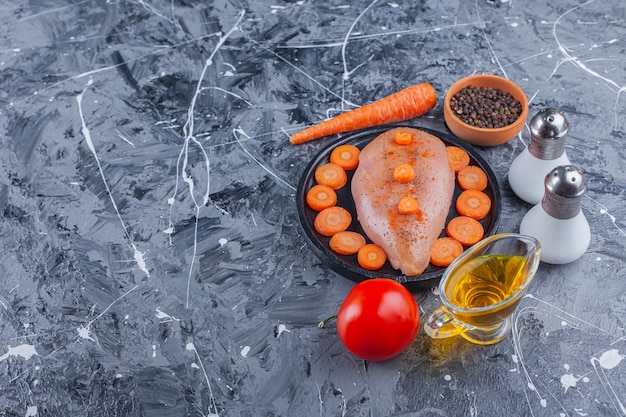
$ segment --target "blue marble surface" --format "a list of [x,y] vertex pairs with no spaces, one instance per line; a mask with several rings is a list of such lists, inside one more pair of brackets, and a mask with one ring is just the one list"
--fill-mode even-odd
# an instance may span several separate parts
[[[43,416],[626,416],[626,145],[626,4],[618,1],[388,1],[88,0],[78,1],[0,1],[0,263],[0,416]],[[333,326],[318,330],[317,321],[334,313],[354,283],[330,270],[311,251],[299,223],[294,195],[305,163],[337,136],[298,146],[288,144],[288,135],[331,116],[377,99],[417,82],[431,82],[440,97],[436,108],[409,124],[446,131],[441,108],[445,91],[457,79],[473,73],[492,73],[512,79],[527,92],[531,114],[547,106],[564,110],[572,126],[565,145],[571,161],[583,170],[589,188],[582,205],[593,232],[590,247],[581,259],[565,266],[542,265],[515,315],[512,334],[500,344],[481,348],[459,339],[432,341],[422,330],[407,352],[387,362],[371,363],[358,359],[345,350]],[[509,164],[528,144],[528,127],[515,139],[497,147],[477,149],[501,179],[502,231],[516,231],[529,206],[516,197],[505,182]],[[440,305],[436,289],[414,293],[424,318]]]

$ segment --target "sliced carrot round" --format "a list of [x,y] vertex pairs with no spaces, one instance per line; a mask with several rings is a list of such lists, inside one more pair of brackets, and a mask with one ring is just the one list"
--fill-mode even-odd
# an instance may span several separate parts
[[394,168],[393,175],[394,179],[398,182],[404,184],[411,182],[415,178],[416,174],[414,168],[409,164],[400,164]]
[[331,207],[336,205],[337,201],[337,195],[335,191],[331,188],[325,185],[317,184],[312,187],[306,194],[306,202],[310,208],[316,211],[320,211],[326,208]]
[[418,202],[415,198],[408,196],[404,196],[406,197],[401,198],[397,205],[399,213],[407,215],[410,214],[416,214],[419,210],[419,206]]
[[440,237],[435,241],[431,250],[430,259],[430,263],[437,266],[446,267],[450,265],[463,251],[463,245],[455,239],[448,237]]
[[445,147],[446,149],[450,168],[454,170],[455,174],[463,168],[469,165],[470,159],[468,152],[461,148],[457,146],[450,145]]
[[352,216],[344,207],[334,206],[321,210],[314,219],[314,229],[320,234],[324,236],[331,236],[341,231],[347,230],[352,221]]
[[484,228],[480,222],[470,217],[464,216],[458,216],[449,221],[446,227],[446,234],[450,237],[458,241],[465,246],[470,246],[481,240],[484,236]]
[[371,243],[367,244],[360,248],[357,254],[357,261],[361,267],[367,270],[376,270],[381,268],[385,263],[387,258],[386,254],[382,248],[375,244]]
[[359,160],[360,150],[356,146],[348,144],[344,144],[338,146],[334,148],[330,155],[330,162],[336,164],[340,166],[345,170],[350,170],[354,169],[358,166]]
[[491,199],[484,192],[472,189],[463,191],[457,198],[455,205],[457,211],[460,215],[470,217],[479,220],[483,219],[491,210]]
[[463,168],[458,172],[457,176],[457,180],[459,185],[461,189],[465,190],[472,189],[482,191],[487,187],[488,183],[488,178],[485,172],[481,168],[477,166],[471,165]]
[[401,145],[407,145],[413,142],[414,136],[412,133],[408,132],[399,132],[394,135],[394,138],[395,142]]
[[340,166],[334,163],[327,163],[322,165],[315,170],[315,179],[318,184],[326,185],[334,190],[336,190],[344,186],[347,182],[347,175],[344,169]]
[[357,253],[366,243],[364,236],[357,232],[345,230],[334,234],[329,241],[329,245],[330,249],[339,254],[346,255],[352,255]]

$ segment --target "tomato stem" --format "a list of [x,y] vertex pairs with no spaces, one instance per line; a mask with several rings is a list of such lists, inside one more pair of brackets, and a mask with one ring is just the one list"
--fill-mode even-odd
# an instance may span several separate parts
[[337,315],[335,314],[319,322],[318,327],[319,328],[321,329],[322,328],[326,325],[327,322],[334,320],[337,318]]

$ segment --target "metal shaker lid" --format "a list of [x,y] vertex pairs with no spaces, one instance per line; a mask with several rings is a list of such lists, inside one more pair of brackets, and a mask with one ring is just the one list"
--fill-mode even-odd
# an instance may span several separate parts
[[569,129],[569,124],[563,112],[554,108],[541,109],[531,120],[530,125],[531,138],[528,147],[529,152],[534,156],[540,159],[547,160],[555,159],[561,156],[565,151],[565,137]]
[[580,169],[572,165],[563,165],[555,168],[545,177],[545,193],[541,203],[543,208],[548,215],[558,219],[569,219],[575,217],[580,211],[582,198],[587,189],[586,182]]

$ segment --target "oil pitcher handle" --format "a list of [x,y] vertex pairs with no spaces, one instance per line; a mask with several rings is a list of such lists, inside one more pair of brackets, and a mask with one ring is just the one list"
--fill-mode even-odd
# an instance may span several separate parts
[[436,339],[446,338],[458,335],[468,330],[468,327],[464,326],[453,318],[453,316],[443,307],[441,307],[434,312],[433,312],[424,324],[424,329],[429,336]]

